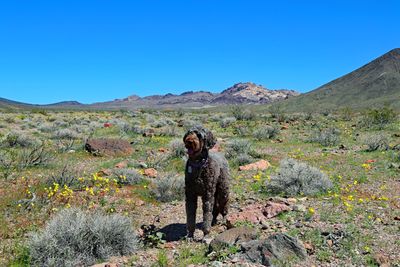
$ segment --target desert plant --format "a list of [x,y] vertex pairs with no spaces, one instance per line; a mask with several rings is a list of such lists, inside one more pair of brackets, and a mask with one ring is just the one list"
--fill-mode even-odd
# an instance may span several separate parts
[[133,169],[125,168],[116,168],[114,169],[113,170],[113,174],[115,178],[119,184],[128,185],[133,185],[138,184],[143,181],[143,177],[140,173]]
[[280,105],[276,104],[270,106],[269,111],[271,113],[271,117],[276,119],[278,122],[282,122],[286,120],[286,115],[283,111],[282,107]]
[[266,185],[269,192],[291,196],[300,195],[316,195],[319,193],[324,192],[333,187],[333,184],[326,174],[322,173],[319,169],[310,166],[305,163],[299,162],[293,159],[289,158],[281,161],[279,173],[276,175],[271,176],[270,181],[267,181]]
[[385,106],[385,107],[377,109],[370,109],[364,113],[364,115],[362,119],[361,125],[367,127],[376,127],[379,129],[383,129],[386,125],[395,121],[396,117],[396,112],[391,108],[387,106]]
[[12,131],[7,134],[3,139],[1,143],[2,147],[21,147],[25,148],[34,146],[39,144],[39,141],[33,138],[22,133],[20,133]]
[[61,129],[56,131],[53,136],[53,138],[58,139],[78,139],[80,137],[78,133],[75,131],[71,129],[65,128],[66,129]]
[[227,158],[233,158],[241,154],[248,154],[251,152],[252,148],[251,142],[245,139],[235,139],[227,143],[226,149],[225,153]]
[[222,118],[220,122],[220,124],[219,122],[221,128],[226,128],[230,126],[230,125],[236,121],[236,118],[234,117],[229,117],[225,118]]
[[154,181],[154,187],[152,188],[152,192],[156,199],[162,202],[169,202],[175,200],[182,200],[184,196],[184,190],[185,184],[184,177],[171,174],[167,174],[166,176],[158,179]]
[[235,163],[238,165],[243,165],[251,163],[253,161],[253,157],[249,156],[251,155],[245,154],[240,154],[235,157]]
[[339,130],[335,128],[327,128],[329,129],[319,130],[313,133],[313,134],[309,140],[311,142],[315,142],[320,144],[323,146],[332,146],[337,145],[340,140],[339,135],[340,137],[340,130]]
[[370,152],[380,150],[388,150],[389,148],[389,142],[387,136],[386,136],[382,134],[377,134],[366,137],[364,140],[364,144],[368,147],[367,148],[366,150]]
[[260,141],[260,140],[267,139],[271,139],[277,136],[279,132],[279,128],[275,126],[265,125],[267,126],[263,126],[255,130],[253,133],[254,138]]
[[33,266],[85,266],[93,264],[100,260],[104,260],[111,256],[121,256],[130,253],[138,248],[138,242],[129,219],[116,214],[107,216],[99,213],[88,213],[74,208],[62,210],[51,219],[41,231],[31,234],[28,244],[30,250],[31,262]]
[[184,143],[182,139],[174,139],[169,143],[170,151],[170,155],[175,158],[179,158],[185,156],[186,154],[186,149]]
[[61,187],[62,187],[66,186],[70,188],[79,186],[79,182],[75,173],[69,166],[65,165],[62,169],[62,170],[55,174],[53,174],[47,179],[46,184],[49,186],[54,186],[52,185],[57,184]]
[[3,149],[1,150],[0,151],[0,171],[2,175],[3,178],[5,179],[9,178],[15,169],[16,168],[16,164],[15,163],[17,159],[17,155],[16,151],[9,149]]
[[233,105],[230,110],[233,116],[234,117],[238,120],[242,120],[242,121],[246,120],[250,120],[254,119],[255,115],[254,113],[247,109],[246,109],[241,105]]
[[50,160],[51,158],[49,152],[45,150],[44,145],[37,145],[31,148],[23,149],[18,155],[18,162],[19,168],[24,168],[42,165],[46,165]]

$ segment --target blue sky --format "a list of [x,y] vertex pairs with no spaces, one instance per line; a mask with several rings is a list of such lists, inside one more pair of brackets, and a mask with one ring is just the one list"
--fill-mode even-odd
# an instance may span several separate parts
[[0,97],[24,102],[41,104],[69,100],[75,100],[86,103],[110,100],[136,94],[142,96],[154,94],[179,93],[190,90],[206,90],[218,92],[240,81],[251,81],[271,89],[286,88],[306,92],[349,72],[392,49],[400,46],[400,1],[371,0],[355,1],[287,1],[186,0],[182,1],[166,0],[121,1],[117,0],[77,1],[14,0],[0,2]]

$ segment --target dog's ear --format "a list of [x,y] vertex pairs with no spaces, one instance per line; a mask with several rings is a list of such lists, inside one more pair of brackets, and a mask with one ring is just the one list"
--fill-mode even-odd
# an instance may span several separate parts
[[212,148],[213,148],[216,143],[217,140],[216,139],[212,133],[212,132],[206,129],[203,129],[203,139],[205,144],[205,148],[208,150]]

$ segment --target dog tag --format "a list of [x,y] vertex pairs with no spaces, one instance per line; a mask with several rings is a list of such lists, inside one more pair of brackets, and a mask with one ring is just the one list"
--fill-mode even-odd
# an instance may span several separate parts
[[188,173],[192,173],[192,167],[190,166],[188,166]]

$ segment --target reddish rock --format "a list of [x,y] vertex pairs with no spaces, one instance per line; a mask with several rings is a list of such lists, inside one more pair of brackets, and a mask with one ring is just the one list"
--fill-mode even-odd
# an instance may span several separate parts
[[157,171],[153,168],[148,168],[144,170],[144,175],[148,177],[152,177],[153,178],[157,176]]
[[104,169],[100,170],[98,173],[97,171],[97,175],[101,177],[108,176],[112,175],[112,171],[108,169]]
[[115,165],[115,168],[127,168],[128,164],[128,162],[129,161],[125,160],[121,162],[120,162]]
[[279,203],[268,201],[266,206],[263,208],[262,212],[265,217],[269,219],[270,218],[272,218],[283,212],[291,210],[290,206],[284,203]]
[[85,145],[85,149],[92,154],[96,156],[101,156],[105,155],[112,156],[117,156],[128,155],[132,154],[133,150],[129,141],[120,139],[99,138],[99,139],[88,139]]
[[104,123],[103,127],[104,126],[106,128],[108,128],[112,126],[112,124],[110,123]]
[[162,147],[157,150],[162,153],[166,153],[167,151],[167,149]]
[[281,128],[281,130],[287,130],[289,128],[288,125],[283,125]]
[[242,166],[239,167],[239,171],[258,170],[264,170],[270,167],[271,166],[269,162],[265,160],[260,160],[260,161]]
[[237,223],[242,222],[249,222],[253,224],[259,224],[273,217],[274,217],[283,212],[291,210],[291,208],[288,204],[281,202],[275,202],[269,201],[265,204],[259,203],[248,205],[242,208],[240,212],[237,212],[228,214],[226,219],[228,228],[233,228]]

